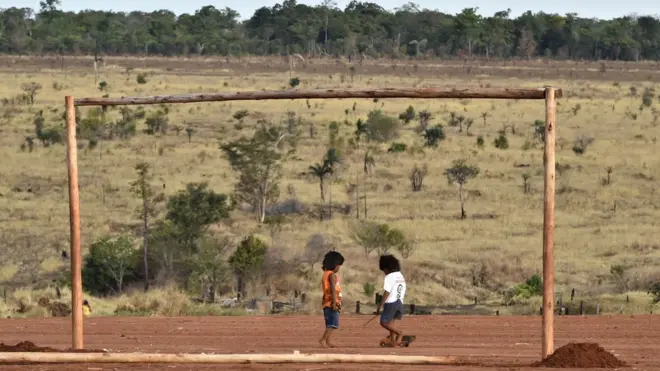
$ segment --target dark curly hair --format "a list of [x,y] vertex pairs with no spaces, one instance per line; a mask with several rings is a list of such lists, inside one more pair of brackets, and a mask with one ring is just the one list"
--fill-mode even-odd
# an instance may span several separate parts
[[329,270],[333,270],[338,266],[342,265],[344,262],[344,258],[339,252],[335,251],[329,251],[324,257],[322,264],[322,268],[324,271]]
[[382,271],[388,270],[388,273],[396,272],[400,271],[400,264],[398,259],[392,255],[387,254],[389,255],[382,255],[379,260],[379,269]]

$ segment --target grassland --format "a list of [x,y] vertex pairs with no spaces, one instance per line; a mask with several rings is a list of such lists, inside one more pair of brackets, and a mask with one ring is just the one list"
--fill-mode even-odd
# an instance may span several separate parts
[[[541,272],[543,149],[534,138],[532,123],[545,117],[541,101],[437,100],[355,100],[345,100],[309,101],[302,100],[189,104],[170,106],[170,125],[195,128],[190,144],[184,132],[153,137],[140,133],[128,141],[109,141],[92,150],[84,148],[79,151],[82,237],[85,246],[103,235],[135,230],[138,201],[129,193],[129,182],[136,178],[134,164],[145,160],[153,166],[157,181],[169,195],[193,181],[207,181],[216,192],[232,192],[235,177],[217,144],[250,133],[258,117],[279,121],[291,110],[315,127],[317,136],[303,135],[295,159],[286,162],[282,186],[295,190],[295,198],[308,207],[320,203],[318,182],[302,173],[321,159],[328,147],[328,122],[354,122],[376,108],[396,117],[411,104],[418,111],[429,110],[435,118],[430,122],[444,124],[447,137],[437,149],[425,148],[414,122],[402,128],[398,141],[409,145],[407,153],[387,153],[390,142],[376,145],[374,174],[368,177],[368,218],[402,229],[414,243],[415,252],[403,265],[410,285],[408,299],[423,304],[460,304],[474,301],[501,302],[501,291]],[[611,303],[614,293],[624,304],[626,291],[634,299],[627,312],[648,311],[648,297],[643,294],[651,282],[660,281],[660,245],[656,241],[660,203],[656,189],[660,162],[656,153],[660,126],[652,111],[660,102],[654,95],[651,105],[640,111],[644,89],[657,87],[660,76],[651,64],[608,64],[605,73],[600,64],[531,61],[512,63],[379,62],[356,67],[352,83],[347,67],[338,63],[312,64],[292,71],[301,81],[300,88],[375,87],[538,87],[548,85],[564,88],[567,97],[558,102],[556,241],[556,291],[566,297],[574,287],[579,297],[600,297]],[[32,106],[5,105],[0,124],[0,234],[3,246],[0,279],[6,287],[40,287],[66,269],[67,261],[60,258],[60,251],[68,249],[68,204],[65,148],[61,144],[45,148],[37,143],[33,152],[20,149],[26,136],[34,134],[34,114],[43,109],[47,124],[62,122],[64,95],[101,96],[97,82],[106,81],[109,96],[125,96],[286,88],[290,75],[282,60],[256,61],[108,58],[96,82],[91,59],[2,58],[0,98],[12,98],[21,93],[21,83],[36,82],[43,86]],[[375,257],[366,258],[348,235],[348,226],[356,220],[354,211],[349,215],[336,214],[332,220],[320,222],[312,212],[292,216],[271,242],[286,259],[300,256],[310,235],[321,232],[333,236],[347,259],[342,275],[346,301],[366,300],[363,283],[382,281]],[[468,183],[467,220],[461,220],[457,186],[449,185],[443,173],[459,157],[482,169],[478,177]],[[353,204],[354,196],[346,192],[362,167],[357,154],[348,152],[340,177],[331,184],[333,203]],[[257,224],[251,215],[234,210],[231,221],[214,226],[216,232],[236,236],[259,232],[271,239],[268,229]],[[293,277],[282,277],[278,292],[297,289],[316,294],[318,281],[303,282]],[[422,192],[411,192],[409,175],[415,164],[429,166]],[[451,111],[475,120],[468,134],[446,124]],[[579,136],[594,138],[583,154],[576,154],[572,148]],[[494,147],[493,142],[504,128],[510,145],[505,151]],[[251,113],[240,126],[231,116],[240,109]],[[340,132],[346,141],[355,128],[342,124]],[[522,176],[530,173],[530,192],[524,194]],[[485,272],[484,283],[473,285],[475,272]],[[147,84],[136,83],[137,73],[147,73]],[[607,167],[612,168],[610,185],[603,185]],[[623,273],[618,276],[611,274],[611,267],[621,265]],[[476,137],[484,136],[485,148],[476,146]],[[631,97],[632,85],[639,93]]]

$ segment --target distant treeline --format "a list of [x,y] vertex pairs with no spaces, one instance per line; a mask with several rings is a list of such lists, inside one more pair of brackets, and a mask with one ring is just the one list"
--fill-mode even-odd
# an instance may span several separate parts
[[660,60],[660,20],[652,16],[624,16],[610,20],[581,18],[576,14],[563,15],[527,12],[516,18],[510,18],[510,10],[504,10],[487,17],[479,15],[476,8],[467,8],[455,15],[420,8],[411,2],[391,12],[374,3],[353,1],[342,11],[330,0],[319,6],[303,5],[291,0],[258,9],[247,21],[240,21],[238,13],[230,8],[218,9],[213,6],[206,6],[191,14],[176,15],[168,10],[126,13],[88,10],[77,12],[60,11],[60,0],[41,1],[38,13],[28,8],[11,8],[0,10],[0,53],[19,54],[58,53],[62,54],[147,55],[284,55],[289,54],[342,56],[355,58],[370,57],[467,57],[474,56],[500,58],[541,56],[563,59]]

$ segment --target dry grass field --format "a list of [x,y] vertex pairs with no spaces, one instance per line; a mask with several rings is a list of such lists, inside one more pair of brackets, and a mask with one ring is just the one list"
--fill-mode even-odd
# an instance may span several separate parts
[[[347,120],[351,125],[340,125],[340,136],[345,144],[354,131],[354,122],[376,108],[396,117],[412,104],[416,111],[428,110],[433,116],[431,124],[443,124],[447,138],[436,148],[424,148],[416,120],[401,128],[399,141],[409,146],[405,153],[387,153],[391,142],[374,145],[375,167],[367,179],[368,219],[399,227],[414,243],[415,251],[403,264],[409,283],[408,300],[423,304],[468,304],[478,297],[481,302],[500,303],[502,290],[522,282],[541,269],[543,180],[543,146],[534,138],[533,122],[544,119],[543,101],[439,100],[378,100],[263,101],[170,105],[169,124],[195,128],[190,143],[184,130],[151,137],[141,132],[131,140],[102,142],[97,148],[79,150],[82,232],[84,246],[102,235],[131,231],[138,222],[135,211],[140,202],[129,192],[129,182],[136,178],[135,163],[146,160],[154,169],[156,182],[170,195],[193,181],[207,181],[216,192],[231,192],[236,178],[218,144],[250,133],[259,117],[278,122],[291,110],[317,131],[313,139],[304,130],[296,156],[285,164],[281,201],[294,196],[311,211],[290,216],[280,232],[274,235],[247,213],[233,210],[230,221],[213,227],[217,232],[234,236],[260,232],[288,258],[299,256],[311,234],[324,233],[334,237],[347,260],[341,271],[346,301],[367,300],[362,284],[372,281],[378,289],[382,279],[374,255],[367,259],[348,234],[349,225],[356,222],[354,207],[349,216],[335,211],[333,219],[320,222],[312,211],[320,201],[318,181],[304,174],[309,166],[321,160],[328,147],[328,123]],[[658,156],[660,75],[656,64],[549,62],[374,62],[356,66],[353,77],[343,64],[316,61],[304,68],[297,65],[291,75],[300,79],[300,88],[374,87],[540,87],[548,85],[564,88],[565,96],[558,104],[556,240],[556,290],[566,298],[574,287],[579,298],[600,298],[604,311],[618,311],[620,302],[626,312],[649,312],[651,299],[645,294],[650,283],[660,281],[660,244],[656,241],[660,203],[657,187],[660,165]],[[34,117],[41,109],[48,125],[62,123],[64,95],[79,97],[154,95],[289,88],[289,70],[283,60],[208,60],[107,58],[96,82],[91,59],[0,58],[0,98],[10,99],[22,93],[21,84],[35,82],[42,85],[33,105],[0,104],[0,233],[3,251],[0,261],[0,287],[38,287],[68,265],[59,252],[68,249],[68,195],[64,145],[45,148],[36,141],[32,152],[20,146],[34,133]],[[331,185],[332,199],[338,205],[354,205],[354,195],[347,192],[362,167],[361,157],[346,144],[342,149],[346,156],[340,174]],[[467,219],[461,221],[457,186],[448,184],[443,172],[458,158],[481,168],[478,176],[468,182]],[[410,175],[414,165],[429,166],[422,191],[411,192]],[[452,112],[475,120],[468,133],[447,124]],[[312,294],[317,291],[317,280],[303,283],[292,277],[281,282]],[[498,150],[493,143],[504,128],[510,148]],[[572,147],[581,139],[589,144],[583,154],[576,154]],[[250,114],[240,124],[232,115],[241,109]],[[521,311],[538,311],[538,301],[532,300]],[[146,73],[147,84],[137,84],[136,75]],[[524,192],[523,174],[529,174],[529,192]],[[107,82],[106,92],[99,91],[98,82]],[[485,138],[483,149],[476,145],[478,136]],[[119,117],[118,109],[109,109],[109,115]],[[80,108],[83,117],[92,108]],[[158,106],[145,106],[148,113]]]

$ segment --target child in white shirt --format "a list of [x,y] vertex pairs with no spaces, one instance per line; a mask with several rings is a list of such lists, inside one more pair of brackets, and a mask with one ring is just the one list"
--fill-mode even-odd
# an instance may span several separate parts
[[406,291],[406,283],[404,277],[400,271],[400,264],[396,257],[389,255],[380,256],[379,267],[385,274],[384,283],[383,287],[384,291],[382,300],[376,312],[381,314],[380,322],[381,326],[390,332],[389,337],[383,340],[395,346],[398,346],[403,335],[402,331],[394,327],[394,321],[402,319],[404,310],[403,303]]

